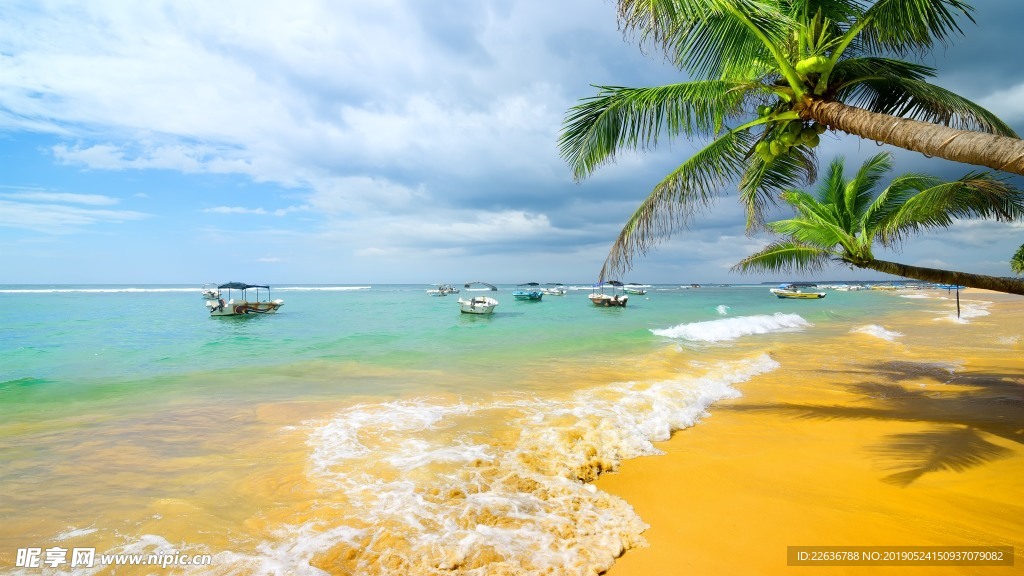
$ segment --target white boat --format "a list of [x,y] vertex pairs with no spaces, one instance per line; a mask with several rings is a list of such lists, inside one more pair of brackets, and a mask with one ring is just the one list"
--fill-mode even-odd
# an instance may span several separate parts
[[201,294],[204,299],[209,300],[216,300],[220,298],[220,291],[216,284],[211,283],[207,284],[204,284],[201,290]]
[[[216,299],[209,299],[205,301],[205,305],[208,309],[211,316],[244,316],[274,313],[284,304],[282,299],[270,300],[270,287],[265,285],[253,285],[237,282],[231,282],[217,286],[220,296]],[[253,299],[249,300],[248,290],[254,290]],[[260,289],[266,290],[262,300]],[[227,299],[224,298],[224,290],[227,290]],[[236,299],[234,291],[239,291]]]
[[650,285],[643,285],[635,283],[628,283],[624,285],[624,292],[628,294],[641,295],[646,295],[647,292],[646,288]]
[[799,290],[800,286],[810,287],[814,287],[814,284],[801,283],[799,284],[781,284],[776,288],[770,289],[770,292],[779,298],[788,299],[820,299],[826,296],[826,292],[804,292]]
[[[602,307],[626,307],[629,296],[622,291],[623,283],[614,280],[610,280],[593,286],[598,290],[587,296],[595,306]],[[606,294],[606,289],[610,292]]]
[[475,296],[468,299],[459,298],[458,301],[462,313],[471,314],[484,315],[493,313],[495,307],[499,304],[497,300],[486,296]]
[[429,295],[438,297],[441,296],[447,296],[448,294],[459,293],[459,289],[450,284],[439,284],[433,289],[429,289],[425,292]]
[[546,295],[563,296],[567,294],[567,290],[562,284],[558,283],[552,283],[540,289],[542,293]]

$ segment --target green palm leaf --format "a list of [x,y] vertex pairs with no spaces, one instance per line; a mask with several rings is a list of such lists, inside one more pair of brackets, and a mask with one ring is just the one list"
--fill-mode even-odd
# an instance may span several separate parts
[[774,273],[778,272],[809,271],[817,271],[823,269],[835,258],[833,254],[819,247],[806,245],[792,241],[781,241],[769,245],[763,250],[744,259],[733,267],[731,270],[744,273],[759,272]]
[[746,82],[729,82],[716,80],[682,83],[650,88],[598,87],[599,93],[570,109],[563,123],[563,130],[559,140],[560,154],[570,165],[576,178],[583,178],[603,163],[613,160],[621,148],[642,149],[655,145],[664,129],[667,136],[704,136],[718,132],[725,122],[742,114],[747,100],[764,91],[760,86]]
[[721,195],[727,183],[735,181],[742,175],[745,165],[745,156],[756,139],[749,131],[736,131],[723,134],[686,161],[659,183],[628,220],[612,247],[600,274],[601,279],[623,271],[629,268],[633,254],[643,254],[661,238],[669,236],[686,225],[692,216],[708,206]]

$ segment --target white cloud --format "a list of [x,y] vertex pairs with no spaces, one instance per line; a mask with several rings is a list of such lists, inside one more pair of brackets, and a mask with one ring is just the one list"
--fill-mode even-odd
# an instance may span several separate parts
[[207,208],[202,211],[206,213],[227,214],[262,215],[285,216],[294,212],[309,210],[309,206],[290,206],[286,208],[273,210],[267,210],[261,207],[257,208],[234,207],[226,206],[217,206],[219,207]]
[[101,195],[52,192],[33,191],[31,192],[5,193],[0,193],[0,197],[29,202],[53,202],[92,205],[112,205],[117,204],[119,200],[112,197]]
[[148,218],[149,214],[135,211],[96,209],[54,204],[43,204],[0,200],[0,227],[17,228],[52,234],[64,234],[76,232],[85,227],[101,224],[120,223]]

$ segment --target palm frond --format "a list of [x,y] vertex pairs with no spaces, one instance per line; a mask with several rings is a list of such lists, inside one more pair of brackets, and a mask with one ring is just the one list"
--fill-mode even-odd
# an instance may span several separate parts
[[849,105],[884,114],[940,124],[963,130],[974,130],[1012,137],[1018,137],[1012,128],[987,109],[950,91],[922,80],[885,74],[877,74],[849,80],[837,93],[837,97]]
[[771,52],[749,27],[729,9],[737,9],[748,16],[757,27],[770,36],[776,44],[786,40],[786,35],[775,11],[768,10],[760,3],[747,0],[731,0],[729,7],[715,0],[619,0],[619,23],[624,32],[639,31],[642,44],[649,42],[661,47],[667,56],[681,69],[689,73],[691,77],[708,79],[733,77],[750,73],[752,64],[772,60]]
[[613,160],[621,149],[644,149],[655,145],[663,130],[670,138],[683,134],[688,136],[713,134],[719,130],[726,121],[742,114],[746,100],[750,94],[763,92],[762,87],[747,82],[699,81],[646,88],[633,88],[601,86],[596,96],[585,99],[567,112],[559,139],[560,155],[570,164],[577,179],[582,179],[602,164]]
[[854,222],[859,221],[874,198],[877,185],[885,175],[892,170],[893,166],[892,156],[887,153],[879,153],[864,162],[854,179],[849,182],[843,201],[845,214],[848,219],[844,224],[847,229],[852,229]]
[[938,179],[929,175],[914,173],[907,173],[895,177],[890,183],[874,200],[867,208],[861,220],[861,227],[864,233],[863,241],[869,243],[876,237],[883,246],[895,246],[902,238],[898,233],[893,235],[899,228],[890,224],[907,201],[922,190],[926,189],[938,183]]
[[897,240],[911,234],[930,228],[948,227],[955,218],[990,218],[1003,221],[1014,221],[1024,218],[1024,192],[1009,185],[1004,179],[996,177],[989,173],[973,173],[953,182],[938,182],[929,187],[921,189],[915,194],[908,198],[876,234],[889,240]]
[[766,272],[770,273],[799,271],[806,272],[815,272],[825,268],[830,261],[836,258],[834,254],[815,246],[810,246],[788,240],[784,240],[770,245],[758,252],[743,259],[730,270],[743,273]]
[[871,52],[920,53],[931,49],[936,41],[945,44],[946,40],[954,34],[963,34],[958,21],[962,17],[974,22],[971,14],[973,8],[961,0],[879,0],[866,10],[860,20],[866,24],[861,31],[860,35]]
[[724,189],[740,177],[744,168],[745,158],[756,138],[749,130],[724,133],[688,159],[658,184],[627,221],[610,250],[600,274],[600,279],[629,270],[634,254],[644,254],[655,244],[687,226],[693,215],[706,208],[723,193]]
[[813,150],[803,146],[791,148],[788,154],[779,155],[767,163],[757,155],[749,157],[748,164],[739,184],[740,199],[746,208],[747,216],[747,230],[757,229],[763,222],[765,212],[771,206],[776,205],[775,197],[780,193],[795,186],[812,182],[817,178],[817,159]]

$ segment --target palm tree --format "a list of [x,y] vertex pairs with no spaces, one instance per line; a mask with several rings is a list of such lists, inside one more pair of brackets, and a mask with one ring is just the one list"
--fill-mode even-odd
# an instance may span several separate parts
[[1021,246],[1010,260],[1010,266],[1012,271],[1019,276],[1024,273],[1024,243]]
[[962,0],[878,0],[867,6],[860,0],[618,0],[620,26],[627,32],[638,32],[642,42],[658,45],[692,81],[650,88],[599,86],[597,95],[583,100],[567,112],[559,140],[561,154],[579,181],[624,150],[655,147],[660,137],[709,137],[712,141],[662,180],[627,222],[611,250],[600,275],[627,270],[635,253],[645,253],[656,241],[686,226],[690,218],[717,198],[728,184],[739,183],[740,197],[748,209],[748,227],[758,224],[777,191],[815,180],[816,162],[813,150],[824,131],[845,132],[938,157],[1024,174],[1024,144],[1010,127],[981,106],[927,81],[936,71],[930,67],[897,58],[923,52],[961,32],[957,17],[971,18],[972,7]]
[[948,227],[954,219],[974,217],[1010,221],[1024,217],[1024,193],[989,173],[971,173],[958,180],[946,182],[929,175],[909,173],[896,177],[880,193],[876,193],[880,181],[892,167],[891,157],[884,153],[868,159],[852,179],[845,178],[842,158],[834,160],[814,194],[798,190],[787,190],[781,198],[797,212],[793,219],[767,223],[767,228],[785,237],[741,261],[732,269],[741,272],[817,271],[831,263],[840,263],[924,281],[960,285],[1024,295],[1024,281],[1011,279],[913,266],[875,259],[872,249],[875,242],[885,247],[896,248],[910,235],[929,229]]

